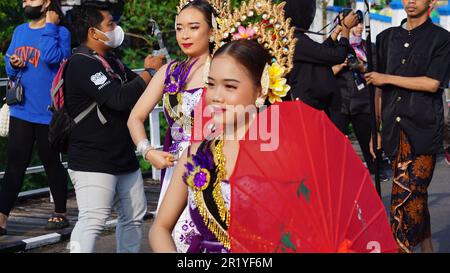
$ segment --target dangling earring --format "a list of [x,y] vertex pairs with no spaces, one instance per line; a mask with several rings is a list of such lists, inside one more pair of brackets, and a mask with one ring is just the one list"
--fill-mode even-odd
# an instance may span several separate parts
[[218,26],[216,18],[214,14],[212,14],[211,17],[211,23],[214,30],[217,30],[218,28]]
[[262,108],[260,107],[264,106],[265,100],[266,99],[262,97],[258,97],[255,103],[255,104],[257,108]]
[[209,42],[212,43],[214,42],[214,36],[211,35],[209,38]]
[[262,87],[261,93],[262,93],[260,97],[256,100],[256,104],[255,102],[257,108],[261,108],[264,104],[269,90],[270,84],[270,78],[269,71],[270,67],[268,63],[265,64],[264,70],[261,77],[261,89]]
[[266,63],[263,73],[261,77],[261,82],[262,94],[263,96],[267,96],[269,90],[270,84],[270,77],[269,72],[270,66]]
[[209,55],[206,60],[204,65],[202,79],[206,86],[206,82],[207,83],[210,70],[211,61],[211,57]]

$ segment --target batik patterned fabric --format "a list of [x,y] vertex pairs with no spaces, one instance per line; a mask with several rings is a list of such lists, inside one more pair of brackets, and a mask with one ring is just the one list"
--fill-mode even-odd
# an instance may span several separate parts
[[436,155],[414,155],[410,144],[404,131],[400,132],[400,140],[398,153],[393,163],[394,178],[393,183],[391,205],[391,226],[394,237],[399,247],[399,251],[409,253],[414,249],[412,248],[431,236],[430,216],[428,208],[428,194],[427,190],[432,178],[436,161]]

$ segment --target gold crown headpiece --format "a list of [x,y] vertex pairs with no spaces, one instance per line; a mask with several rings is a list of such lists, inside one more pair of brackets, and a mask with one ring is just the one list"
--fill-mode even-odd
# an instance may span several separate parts
[[297,40],[294,36],[295,27],[291,27],[291,18],[285,18],[284,6],[285,2],[278,4],[274,4],[269,0],[250,0],[247,2],[242,2],[240,7],[235,9],[227,15],[222,17],[218,20],[218,28],[214,33],[215,51],[223,45],[231,40],[246,39],[255,39],[268,50],[272,57],[272,62],[266,65],[261,81],[263,91],[262,103],[268,97],[271,103],[281,101],[281,97],[286,96],[290,88],[286,83],[286,75],[292,70],[294,54]]
[[[229,14],[231,9],[230,6],[230,0],[206,0],[213,8],[218,16],[220,17],[225,16]],[[181,13],[180,12],[185,6],[191,2],[195,1],[193,0],[180,0],[179,4],[177,8],[177,13]]]

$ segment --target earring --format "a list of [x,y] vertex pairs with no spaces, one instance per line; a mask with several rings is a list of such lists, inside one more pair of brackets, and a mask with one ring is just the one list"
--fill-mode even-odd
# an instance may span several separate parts
[[211,61],[211,57],[209,55],[206,60],[204,65],[202,79],[205,84],[207,83],[210,70]]
[[214,42],[214,36],[210,36],[209,38],[209,42],[212,43]]
[[265,100],[266,99],[262,97],[258,97],[255,103],[255,104],[257,108],[262,108],[260,107],[264,106]]
[[270,84],[270,77],[269,72],[270,66],[266,63],[261,79],[262,94],[263,96],[267,96],[269,90]]
[[218,28],[218,26],[216,18],[213,13],[211,16],[211,23],[214,30],[217,30]]

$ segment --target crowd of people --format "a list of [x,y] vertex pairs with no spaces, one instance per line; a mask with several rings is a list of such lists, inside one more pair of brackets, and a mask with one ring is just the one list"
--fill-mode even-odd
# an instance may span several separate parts
[[[0,191],[0,236],[7,234],[7,220],[19,193],[35,142],[45,169],[55,204],[55,212],[48,220],[47,229],[60,229],[71,225],[66,217],[67,175],[74,186],[79,213],[71,238],[70,252],[95,252],[95,243],[114,207],[118,214],[116,233],[118,252],[139,252],[142,239],[142,226],[147,207],[142,175],[135,153],[135,149],[154,167],[162,170],[161,188],[156,217],[149,234],[149,242],[154,252],[231,252],[228,235],[230,224],[230,178],[238,158],[240,138],[229,140],[225,134],[192,142],[192,129],[196,123],[194,110],[201,106],[211,108],[213,128],[233,127],[232,135],[245,135],[255,118],[238,109],[233,115],[225,114],[231,106],[257,107],[257,112],[283,101],[298,101],[324,112],[343,134],[348,134],[350,123],[361,148],[365,164],[370,174],[375,172],[375,154],[372,136],[369,84],[376,87],[375,105],[378,141],[376,149],[383,150],[385,159],[392,164],[393,182],[390,225],[393,238],[401,252],[410,252],[419,244],[423,252],[432,252],[430,215],[428,209],[428,187],[432,179],[437,155],[443,152],[444,135],[448,140],[450,133],[447,103],[443,99],[443,90],[448,88],[450,72],[450,33],[432,22],[428,14],[435,0],[402,0],[407,16],[400,26],[392,27],[379,34],[375,45],[368,44],[363,38],[363,24],[355,11],[339,15],[335,28],[323,43],[314,42],[307,34],[316,13],[316,0],[287,0],[275,18],[282,21],[271,23],[272,28],[291,31],[291,37],[267,32],[265,27],[246,28],[239,24],[226,26],[231,9],[229,1],[181,0],[175,21],[176,39],[185,59],[164,64],[164,57],[150,55],[145,59],[143,72],[139,75],[130,70],[113,52],[124,42],[124,31],[114,20],[107,3],[89,0],[70,11],[70,20],[65,19],[57,0],[23,0],[24,14],[30,21],[16,27],[6,58],[8,77],[13,81],[19,79],[24,88],[23,102],[11,105],[7,167]],[[70,131],[67,151],[68,171],[64,169],[57,149],[47,140],[51,121],[52,83],[62,61],[68,59],[63,71],[64,107],[70,119],[77,121]],[[169,127],[162,151],[151,146],[143,123],[161,100]],[[374,71],[368,71],[369,58],[374,60]],[[381,179],[388,181],[388,173],[382,168]],[[450,145],[445,152],[450,166]],[[248,10],[244,17],[253,17],[253,10]],[[262,1],[265,6],[273,7],[271,1]],[[372,56],[368,56],[367,47],[373,47]],[[245,117],[243,125],[236,122],[240,117]],[[267,24],[269,18],[262,18],[260,24]],[[264,8],[255,3],[255,12]],[[280,44],[284,45],[280,53],[275,52]]]

